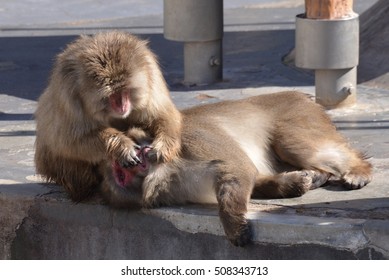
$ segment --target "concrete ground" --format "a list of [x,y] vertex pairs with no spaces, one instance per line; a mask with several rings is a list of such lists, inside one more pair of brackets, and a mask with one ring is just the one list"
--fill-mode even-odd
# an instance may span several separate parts
[[[163,39],[162,1],[149,0],[145,1],[127,0],[104,5],[101,1],[34,1],[23,0],[0,2],[0,259],[255,259],[389,259],[389,185],[386,180],[389,176],[389,88],[376,86],[372,81],[358,85],[358,104],[352,108],[329,111],[339,130],[349,138],[352,145],[366,152],[374,166],[374,179],[366,188],[354,191],[345,191],[337,186],[316,189],[299,198],[274,200],[252,200],[248,216],[254,228],[254,244],[244,248],[235,248],[225,240],[215,207],[194,205],[133,212],[113,210],[96,202],[74,204],[68,200],[59,186],[42,184],[36,175],[33,162],[35,131],[33,116],[37,99],[45,87],[54,57],[78,34],[113,29],[127,30],[150,40],[151,47],[159,57],[175,103],[181,108],[203,103],[239,98],[282,90],[295,89],[314,94],[312,73],[283,65],[282,59],[294,46],[294,16],[304,11],[303,0],[270,1],[266,0],[224,1],[225,33],[223,44],[224,52],[224,80],[216,85],[186,88],[181,83],[183,76],[182,44]],[[360,14],[377,1],[357,0],[354,7]]]

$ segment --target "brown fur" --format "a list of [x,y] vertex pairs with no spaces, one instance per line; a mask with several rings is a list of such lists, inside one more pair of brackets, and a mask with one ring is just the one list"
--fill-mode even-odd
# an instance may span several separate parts
[[[259,198],[280,198],[300,196],[310,189],[318,187],[330,180],[338,180],[351,189],[361,188],[371,180],[371,166],[360,153],[351,148],[345,139],[339,134],[329,118],[322,109],[305,95],[297,92],[283,92],[275,94],[266,95],[235,101],[229,101],[196,107],[182,111],[184,123],[182,135],[182,145],[181,158],[170,163],[152,165],[142,185],[142,199],[134,198],[127,200],[127,206],[135,204],[146,207],[189,203],[217,203],[219,207],[219,214],[228,239],[235,245],[243,246],[251,240],[250,228],[245,216],[250,197]],[[103,194],[107,196],[113,193],[119,188],[115,181],[115,174],[107,163],[104,177]],[[122,192],[130,193],[139,188],[140,181],[128,181],[125,187],[120,187]]]
[[99,164],[107,158],[117,160],[122,166],[136,165],[138,162],[136,144],[122,133],[132,127],[141,127],[153,137],[154,155],[160,162],[170,161],[177,157],[180,149],[181,117],[171,100],[166,84],[154,55],[147,47],[147,43],[129,34],[117,32],[111,32],[88,36],[82,36],[71,44],[57,57],[48,86],[40,98],[35,115],[37,127],[35,162],[37,171],[50,181],[63,185],[72,199],[78,201],[87,198],[101,182],[101,176],[98,171]]

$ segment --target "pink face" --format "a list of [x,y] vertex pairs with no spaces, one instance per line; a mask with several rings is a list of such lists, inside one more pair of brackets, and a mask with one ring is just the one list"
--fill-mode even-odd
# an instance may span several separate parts
[[115,160],[112,164],[112,169],[114,177],[116,184],[124,188],[130,187],[135,177],[146,177],[150,166],[147,156],[147,153],[152,149],[148,146],[143,146],[137,153],[137,155],[141,160],[143,162],[133,167],[127,168],[121,167]]
[[130,90],[128,88],[117,93],[112,94],[109,98],[109,102],[113,113],[116,117],[123,118],[125,118],[130,114],[131,110]]

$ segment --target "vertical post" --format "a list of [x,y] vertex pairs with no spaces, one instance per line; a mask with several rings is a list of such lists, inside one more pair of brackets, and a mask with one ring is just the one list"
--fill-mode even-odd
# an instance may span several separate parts
[[346,106],[350,106],[356,102],[356,79],[357,75],[356,68],[358,64],[359,54],[359,16],[352,11],[353,0],[305,0],[306,14],[296,16],[296,66],[315,70],[316,101],[326,107],[330,108]]
[[223,0],[164,0],[164,35],[167,39],[184,42],[184,84],[197,85],[213,83],[222,79],[222,47],[223,25]]

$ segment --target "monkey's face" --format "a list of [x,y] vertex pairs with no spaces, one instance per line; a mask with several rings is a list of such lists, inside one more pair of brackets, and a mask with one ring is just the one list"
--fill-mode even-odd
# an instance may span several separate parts
[[[102,115],[101,111],[110,118],[117,119],[125,119],[135,110],[141,110],[146,107],[149,97],[147,70],[140,61],[126,54],[117,53],[103,64],[100,57],[99,61],[100,65],[86,63],[86,73],[91,73],[86,78],[92,86],[90,87],[95,92],[91,92],[87,95],[93,95],[93,101],[85,106],[92,105],[87,108],[94,114],[98,116]],[[136,73],[134,68],[137,68]],[[84,96],[88,99],[89,97]]]
[[145,42],[131,35],[123,33],[113,33],[109,34],[99,34],[93,37],[82,37],[69,46],[60,57],[60,61],[62,68],[62,75],[75,90],[74,91],[77,96],[81,101],[83,109],[90,116],[101,121],[107,121],[107,119],[122,119],[126,118],[135,110],[142,110],[147,106],[150,95],[150,69],[151,65],[154,60],[153,54],[149,51]]
[[142,161],[138,165],[126,168],[122,167],[119,163],[115,161],[111,163],[112,170],[112,174],[115,181],[116,185],[122,188],[131,188],[134,182],[134,178],[145,178],[149,170],[150,164],[147,157],[147,153],[151,150],[148,146],[144,146],[138,151],[137,156]]
[[142,163],[136,166],[127,168],[122,167],[115,161],[106,164],[104,172],[104,181],[102,185],[101,192],[104,197],[109,203],[110,205],[121,208],[140,208],[142,205],[142,186],[144,179],[147,175],[150,167],[150,164],[147,159],[147,154],[150,148],[146,147],[142,147],[137,156],[142,159]]

